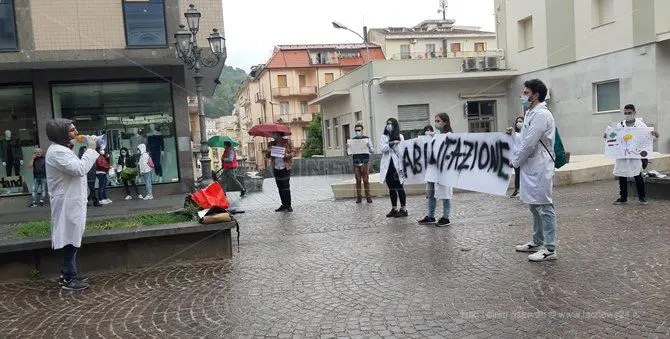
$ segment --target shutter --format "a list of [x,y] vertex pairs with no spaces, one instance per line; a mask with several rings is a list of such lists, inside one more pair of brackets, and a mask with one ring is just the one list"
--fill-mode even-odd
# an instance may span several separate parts
[[421,130],[430,123],[429,114],[429,105],[425,104],[419,105],[398,105],[398,121],[400,125],[400,129],[405,131],[410,130]]

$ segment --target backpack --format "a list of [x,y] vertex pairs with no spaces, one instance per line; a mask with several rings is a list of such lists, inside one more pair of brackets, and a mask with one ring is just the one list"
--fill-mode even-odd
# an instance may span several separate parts
[[557,128],[555,128],[555,133],[554,152],[556,156],[555,158],[553,157],[546,146],[540,140],[540,142],[547,151],[555,165],[556,169],[563,167],[565,164],[569,163],[570,157],[570,152],[566,152],[563,145]]
[[148,156],[148,165],[150,168],[154,168],[154,163],[151,157],[152,156]]

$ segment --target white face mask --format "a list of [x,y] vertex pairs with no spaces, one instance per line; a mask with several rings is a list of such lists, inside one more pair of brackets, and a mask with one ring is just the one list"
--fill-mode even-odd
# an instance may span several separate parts
[[522,129],[523,125],[523,124],[522,122],[518,122],[517,121],[516,126],[519,130]]
[[627,114],[625,115],[625,119],[627,122],[631,122],[635,121],[635,118],[633,114]]
[[393,130],[393,126],[392,124],[388,124],[386,125],[386,129],[388,132],[392,132]]
[[100,150],[99,154],[104,155],[105,154],[105,150],[103,149],[104,150]]

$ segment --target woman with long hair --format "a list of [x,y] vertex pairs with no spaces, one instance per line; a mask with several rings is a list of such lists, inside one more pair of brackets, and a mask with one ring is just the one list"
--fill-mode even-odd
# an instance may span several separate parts
[[[524,116],[518,116],[515,120],[514,125],[510,128],[513,130],[512,134],[513,140],[512,155],[512,159],[517,155],[522,144],[521,129],[524,123]],[[520,184],[520,168],[514,168],[515,176],[515,187],[514,191],[510,197],[513,198],[518,197]]]
[[[437,166],[433,164],[428,166],[426,173],[427,180],[426,185],[426,198],[428,199],[427,214],[424,218],[418,221],[419,224],[434,224],[439,227],[446,226],[450,224],[449,218],[451,210],[451,200],[453,193],[453,187],[441,185],[437,181]],[[435,116],[435,130],[442,134],[448,134],[453,132],[450,122],[450,119],[447,113],[441,113]],[[443,214],[441,218],[436,221],[435,214],[438,199],[442,200],[443,208]]]
[[[407,217],[408,213],[406,209],[406,196],[403,185],[404,179],[404,173],[402,169],[402,162],[398,144],[405,139],[400,132],[400,128],[397,120],[393,118],[389,118],[380,139],[380,150],[382,154],[380,165],[380,182],[388,185],[392,207],[391,211],[385,217]],[[400,202],[400,209],[397,208],[398,199]]]

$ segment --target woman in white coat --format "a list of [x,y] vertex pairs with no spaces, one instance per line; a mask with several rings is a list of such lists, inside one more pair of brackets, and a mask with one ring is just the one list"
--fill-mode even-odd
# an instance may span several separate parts
[[76,255],[80,246],[86,223],[87,187],[87,174],[95,163],[100,154],[96,150],[96,139],[92,137],[86,139],[87,149],[80,159],[72,149],[74,139],[79,135],[71,120],[63,119],[55,119],[47,122],[46,127],[47,138],[54,144],[49,146],[45,156],[47,179],[47,183],[51,206],[51,224],[52,246],[55,250],[63,248],[63,259],[61,273],[61,283],[63,289],[72,290],[81,290],[87,287],[86,283],[80,280],[77,272]]
[[[453,187],[439,184],[437,179],[438,175],[437,164],[429,164],[426,170],[426,197],[428,200],[427,215],[422,219],[417,221],[419,224],[426,225],[434,224],[439,227],[443,227],[450,224],[449,218],[451,210],[451,199],[453,195]],[[453,132],[450,122],[450,119],[447,113],[441,113],[435,116],[435,128],[439,134],[448,134]],[[443,213],[441,218],[436,221],[435,214],[438,199],[442,201],[443,207]],[[435,133],[431,133],[428,137],[432,137]]]
[[[380,182],[387,184],[392,205],[392,209],[385,217],[407,217],[408,213],[406,209],[406,196],[403,185],[405,177],[399,152],[399,143],[405,139],[400,132],[400,128],[397,120],[393,118],[389,118],[380,140],[380,150],[382,154],[380,165]],[[401,208],[398,210],[397,205],[399,199]]]

